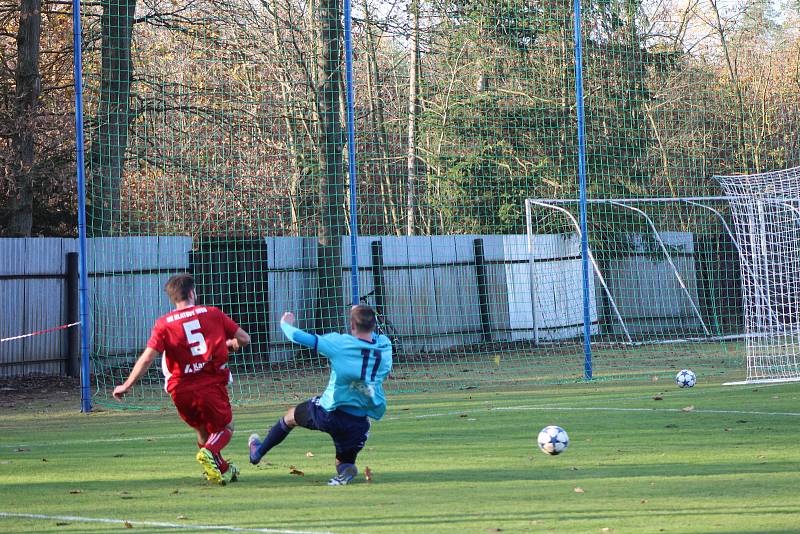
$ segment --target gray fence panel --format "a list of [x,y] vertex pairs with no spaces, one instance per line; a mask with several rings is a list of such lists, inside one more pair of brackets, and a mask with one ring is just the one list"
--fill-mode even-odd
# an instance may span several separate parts
[[473,246],[474,236],[442,236],[432,238],[433,262],[444,266],[435,269],[435,283],[434,290],[438,307],[439,335],[434,346],[434,350],[442,350],[456,346],[477,343],[481,338],[481,317]]
[[[629,237],[634,250],[627,256],[610,262],[607,276],[610,289],[616,301],[628,329],[633,334],[650,334],[667,333],[674,330],[694,330],[701,334],[702,326],[692,307],[689,298],[698,304],[697,276],[695,264],[693,234],[680,232],[664,232],[659,234],[669,250],[677,270],[687,287],[689,295],[682,288],[674,271],[664,256],[660,248],[656,248],[653,243],[646,244],[638,235]],[[618,321],[614,317],[613,328],[619,328]]]
[[[582,268],[580,241],[576,236],[540,235],[533,238],[533,276],[535,280],[537,329],[540,340],[559,340],[583,336],[583,313]],[[593,326],[593,334],[597,331],[597,311],[593,288],[593,278],[590,278],[590,315]]]
[[[3,311],[0,320],[0,337],[6,338],[26,333],[24,326],[25,313],[24,308],[24,280],[0,280],[0,303]],[[0,344],[0,376],[15,376],[23,373],[21,367],[15,364],[22,360],[23,344],[25,340],[14,340]]]
[[[22,279],[0,280],[0,326],[0,337],[5,338],[26,333],[25,326],[25,285]],[[0,275],[15,275],[25,273],[26,239],[12,239],[0,239]],[[12,365],[22,360],[22,356],[24,340],[0,343],[0,361],[2,376],[13,376],[19,373],[18,365]]]
[[97,238],[90,241],[89,252],[91,260],[89,268],[92,308],[92,340],[94,352],[132,360],[143,350],[149,337],[154,320],[173,308],[163,290],[164,285],[171,275],[189,269],[189,253],[191,249],[191,237],[127,237],[123,238]]
[[411,272],[406,268],[409,264],[408,243],[407,238],[390,236],[381,238],[383,249],[385,294],[385,313],[403,339],[409,341],[404,347],[408,352],[417,349],[411,337],[415,334],[412,300],[411,295]]
[[[358,273],[359,295],[362,296],[367,294],[374,289],[374,282],[372,272],[371,243],[377,240],[373,237],[359,237],[357,240],[357,250],[358,254],[357,265],[359,269]],[[342,237],[342,270],[343,304],[346,308],[352,304],[352,276],[351,272],[352,262],[350,237]],[[375,302],[373,297],[368,300],[374,306]]]
[[[362,295],[374,290],[371,244],[379,239],[383,248],[384,312],[402,339],[406,353],[440,351],[482,341],[482,322],[473,244],[475,239],[482,239],[485,258],[489,333],[493,341],[533,340],[554,341],[583,336],[580,242],[573,236],[549,235],[533,236],[531,253],[526,235],[503,236],[359,237],[359,289]],[[154,320],[172,308],[162,288],[171,274],[189,269],[190,237],[143,237],[97,238],[89,241],[93,352],[107,355],[111,364],[116,357],[132,362],[146,344]],[[13,278],[0,280],[0,336],[7,337],[62,325],[66,320],[65,254],[76,249],[75,239],[0,239],[0,275]],[[640,244],[630,256],[613,261],[605,277],[632,332],[656,333],[659,328],[694,328],[696,321],[689,301],[666,261],[636,236],[631,242]],[[301,328],[314,329],[318,290],[316,238],[284,237],[267,239],[267,276],[269,287],[269,362],[289,361],[297,351],[283,337],[278,321],[285,310],[295,311]],[[0,345],[0,377],[36,372],[58,374],[66,371],[67,332],[63,331]],[[693,235],[669,231],[660,236],[675,253],[672,257],[694,300],[698,294]],[[342,238],[343,311],[351,301],[349,237]],[[597,322],[600,291],[593,276],[590,282],[592,322]]]
[[509,341],[511,337],[510,301],[508,281],[506,271],[506,262],[503,236],[470,236],[483,239],[485,260],[487,264],[486,268],[487,276],[487,293],[489,309],[490,330],[494,341]]
[[[16,279],[0,280],[0,337],[10,337],[62,326],[66,320],[66,285],[65,280],[66,262],[65,253],[75,250],[74,240],[59,238],[16,238],[0,240],[0,275],[20,277]],[[27,374],[62,374],[66,371],[67,359],[67,330],[59,330],[0,344],[0,376],[15,376]]]
[[[40,278],[28,279],[24,281],[25,316],[23,329],[27,332],[39,331],[63,325],[67,314],[66,305],[66,283],[63,277],[66,270],[65,252],[63,244],[64,240],[60,238],[40,238],[27,240],[25,255],[25,275],[53,276],[57,278]],[[46,374],[65,372],[67,341],[64,331],[58,331],[27,338],[23,342],[23,361],[37,362],[24,368],[26,373],[39,372]]]
[[527,239],[525,235],[513,235],[511,236],[503,236],[503,256],[506,262],[505,271],[507,285],[506,292],[509,309],[509,325],[512,340],[533,340],[536,336],[536,324],[538,311],[532,300],[532,280],[530,266]]
[[314,311],[318,294],[316,240],[312,238],[294,237],[266,238],[268,263],[267,268],[269,295],[269,324],[270,348],[269,361],[280,362],[291,360],[297,348],[292,346],[285,337],[280,328],[280,319],[284,312],[291,311],[296,315],[298,328],[313,329],[315,320]]

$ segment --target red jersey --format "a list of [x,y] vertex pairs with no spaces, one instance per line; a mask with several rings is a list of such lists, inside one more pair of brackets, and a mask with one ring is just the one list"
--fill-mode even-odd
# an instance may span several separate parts
[[178,310],[174,310],[158,319],[155,324],[147,346],[163,354],[162,361],[162,369],[167,381],[166,390],[171,393],[178,387],[182,389],[192,389],[212,383],[228,384],[230,373],[227,367],[228,355],[227,339],[231,339],[239,328],[238,324],[216,307],[196,305]]

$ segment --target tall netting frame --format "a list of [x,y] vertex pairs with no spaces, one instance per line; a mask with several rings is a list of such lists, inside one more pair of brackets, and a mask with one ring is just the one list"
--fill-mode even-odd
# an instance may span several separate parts
[[780,383],[800,380],[800,269],[800,168],[796,168],[757,174],[716,177],[730,198],[730,206],[739,243],[743,278],[744,317],[747,336],[747,370],[746,381],[737,383]]
[[[281,312],[292,308],[308,330],[341,329],[348,304],[363,296],[379,310],[402,344],[391,386],[396,392],[526,382],[549,383],[585,379],[585,345],[593,352],[598,378],[653,378],[681,365],[734,373],[745,357],[741,276],[729,209],[713,176],[788,167],[800,163],[793,134],[799,121],[797,89],[790,83],[796,39],[788,29],[791,16],[751,24],[706,1],[687,11],[669,3],[558,4],[517,0],[465,2],[411,1],[402,6],[370,1],[353,3],[352,38],[345,42],[342,3],[331,0],[300,1],[139,3],[129,0],[82,6],[87,150],[87,254],[91,284],[91,359],[96,401],[106,402],[111,386],[122,379],[145,342],[153,320],[170,307],[160,288],[171,273],[193,271],[202,301],[221,306],[254,336],[253,346],[232,360],[236,402],[266,402],[315,392],[325,372],[325,360],[287,345],[277,326]],[[131,396],[132,405],[156,405],[165,399],[155,369]],[[343,49],[354,50],[353,91],[347,91]],[[584,194],[586,230],[577,232],[560,207],[581,223],[577,199]],[[344,134],[351,94],[354,120],[352,138]],[[578,96],[576,53],[583,65],[583,98]],[[597,265],[581,276],[583,258],[590,250]],[[579,112],[583,112],[585,139],[579,140]],[[581,156],[585,162],[585,185],[579,180]],[[347,193],[351,175],[356,177],[354,196]]]

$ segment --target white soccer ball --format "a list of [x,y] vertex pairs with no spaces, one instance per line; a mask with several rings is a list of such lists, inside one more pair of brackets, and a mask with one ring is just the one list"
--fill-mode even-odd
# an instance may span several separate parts
[[677,375],[675,380],[677,385],[682,388],[689,388],[694,386],[696,382],[696,376],[694,372],[688,369],[684,369],[679,371]]
[[547,426],[539,432],[537,441],[540,449],[545,453],[551,455],[557,455],[562,453],[569,445],[569,438],[565,430],[558,426]]

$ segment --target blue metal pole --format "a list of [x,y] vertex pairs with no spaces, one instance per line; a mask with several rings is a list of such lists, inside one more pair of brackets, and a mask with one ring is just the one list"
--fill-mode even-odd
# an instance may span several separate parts
[[352,24],[351,0],[344,0],[344,34],[346,87],[347,123],[346,127],[347,131],[348,149],[350,203],[350,232],[351,254],[351,284],[352,302],[355,306],[359,303],[358,258],[357,192],[356,159],[354,128],[354,98],[353,75]]
[[582,47],[581,20],[582,15],[581,6],[581,0],[574,0],[575,77],[578,130],[578,149],[579,197],[581,242],[584,340],[584,377],[587,381],[592,379],[591,326],[591,315],[589,277],[591,273],[588,254],[587,207],[587,187],[585,141],[585,128],[583,82]]
[[88,301],[88,278],[86,254],[87,250],[86,237],[86,202],[84,156],[84,147],[82,77],[82,54],[80,8],[80,0],[73,0],[72,4],[73,12],[73,38],[75,101],[76,157],[77,173],[79,264],[79,281],[81,344],[81,412],[88,413],[92,410],[90,387],[90,368],[89,355],[90,325]]

